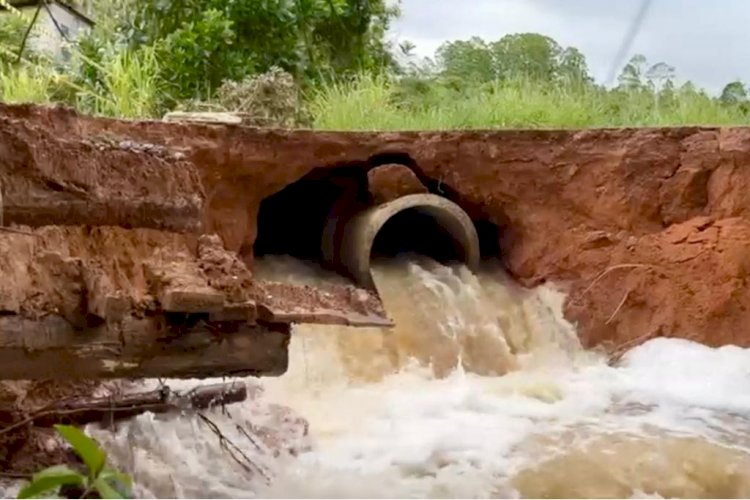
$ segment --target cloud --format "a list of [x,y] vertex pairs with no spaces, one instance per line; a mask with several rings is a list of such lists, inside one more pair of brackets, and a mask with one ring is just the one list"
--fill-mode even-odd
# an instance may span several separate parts
[[[633,0],[462,0],[401,0],[402,18],[395,23],[392,35],[397,39],[407,39],[417,44],[416,52],[422,56],[431,56],[444,41],[479,36],[487,40],[496,40],[509,33],[536,32],[550,36],[564,46],[576,46],[586,57],[593,75],[602,82],[605,78],[641,2]],[[750,43],[750,31],[745,27],[750,15],[750,3],[746,0],[726,0],[711,2],[707,0],[653,0],[650,10],[637,35],[630,54],[642,53],[652,62],[666,62],[676,67],[680,79],[689,79],[713,92],[718,91],[728,82],[739,78],[750,83],[750,66],[745,64]]]

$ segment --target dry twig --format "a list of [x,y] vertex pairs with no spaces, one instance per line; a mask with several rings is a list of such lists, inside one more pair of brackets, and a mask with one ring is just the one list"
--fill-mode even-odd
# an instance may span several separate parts
[[618,269],[627,268],[657,268],[657,266],[646,264],[637,264],[619,264],[611,266],[606,269],[597,276],[592,282],[580,295],[584,295],[588,292],[602,279],[608,274],[613,271]]
[[630,294],[630,290],[628,290],[623,296],[617,307],[604,324],[609,324],[620,310],[625,303]]
[[[255,472],[261,475],[267,482],[270,481],[270,477],[266,471],[260,466],[256,464],[236,445],[232,441],[226,437],[215,423],[202,413],[196,413],[200,419],[209,426],[209,428],[219,439],[220,446],[229,453],[230,457],[236,462],[245,470],[250,473]],[[237,456],[238,454],[242,459],[241,461]]]

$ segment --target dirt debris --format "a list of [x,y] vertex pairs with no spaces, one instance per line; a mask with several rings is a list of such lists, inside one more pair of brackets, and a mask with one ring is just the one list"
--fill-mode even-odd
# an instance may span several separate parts
[[257,304],[260,319],[271,322],[316,323],[367,326],[389,326],[393,323],[388,319],[381,301],[374,293],[351,286],[331,285],[321,288],[304,285],[265,281],[256,281],[253,285],[250,297]]
[[249,299],[249,291],[252,287],[253,283],[252,275],[248,269],[235,253],[227,251],[218,235],[211,235],[203,234],[198,241],[198,252],[199,266],[207,278],[210,285],[224,293],[228,302],[233,303],[243,302]]

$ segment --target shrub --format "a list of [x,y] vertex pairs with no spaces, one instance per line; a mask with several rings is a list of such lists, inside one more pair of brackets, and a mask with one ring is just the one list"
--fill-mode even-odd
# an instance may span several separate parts
[[55,425],[56,430],[73,449],[80,458],[85,466],[85,474],[66,465],[56,465],[43,470],[33,475],[30,482],[19,491],[18,498],[29,498],[57,496],[65,492],[70,493],[72,489],[80,493],[81,498],[87,497],[91,492],[95,492],[102,498],[132,498],[132,481],[129,476],[106,466],[107,459],[106,454],[95,441],[75,427],[64,425]]

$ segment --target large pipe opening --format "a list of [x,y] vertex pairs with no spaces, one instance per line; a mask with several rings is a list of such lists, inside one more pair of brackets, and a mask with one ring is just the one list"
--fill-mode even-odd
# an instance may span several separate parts
[[316,170],[261,202],[258,220],[258,230],[252,253],[258,257],[271,254],[288,255],[301,259],[315,261],[348,276],[358,285],[375,290],[370,268],[372,258],[391,257],[404,253],[416,253],[425,255],[445,263],[459,261],[474,269],[478,266],[480,255],[480,242],[475,225],[461,207],[447,199],[433,194],[411,194],[374,206],[368,191],[366,164]]
[[390,152],[374,155],[367,160],[372,165],[396,164],[405,166],[412,171],[423,185],[431,192],[454,202],[461,206],[472,219],[480,241],[480,252],[482,257],[492,258],[501,256],[501,239],[507,231],[509,225],[508,221],[493,222],[481,207],[462,197],[456,190],[436,179],[426,176],[415,160],[408,153],[400,152]]
[[[471,219],[458,205],[444,198],[431,194],[413,194],[363,210],[347,218],[337,231],[328,230],[328,235],[337,233],[336,244],[326,246],[324,240],[324,248],[334,248],[336,253],[327,253],[326,258],[361,286],[375,290],[375,284],[370,271],[373,254],[380,251],[395,253],[415,251],[443,261],[458,258],[474,271],[478,267],[480,258],[480,244],[476,229]],[[335,225],[338,221],[331,220],[328,225]]]
[[418,207],[407,209],[396,214],[387,220],[376,236],[371,251],[371,259],[382,258],[392,258],[404,254],[418,254],[427,255],[442,263],[465,261],[466,253],[461,245],[440,223],[434,215]]

